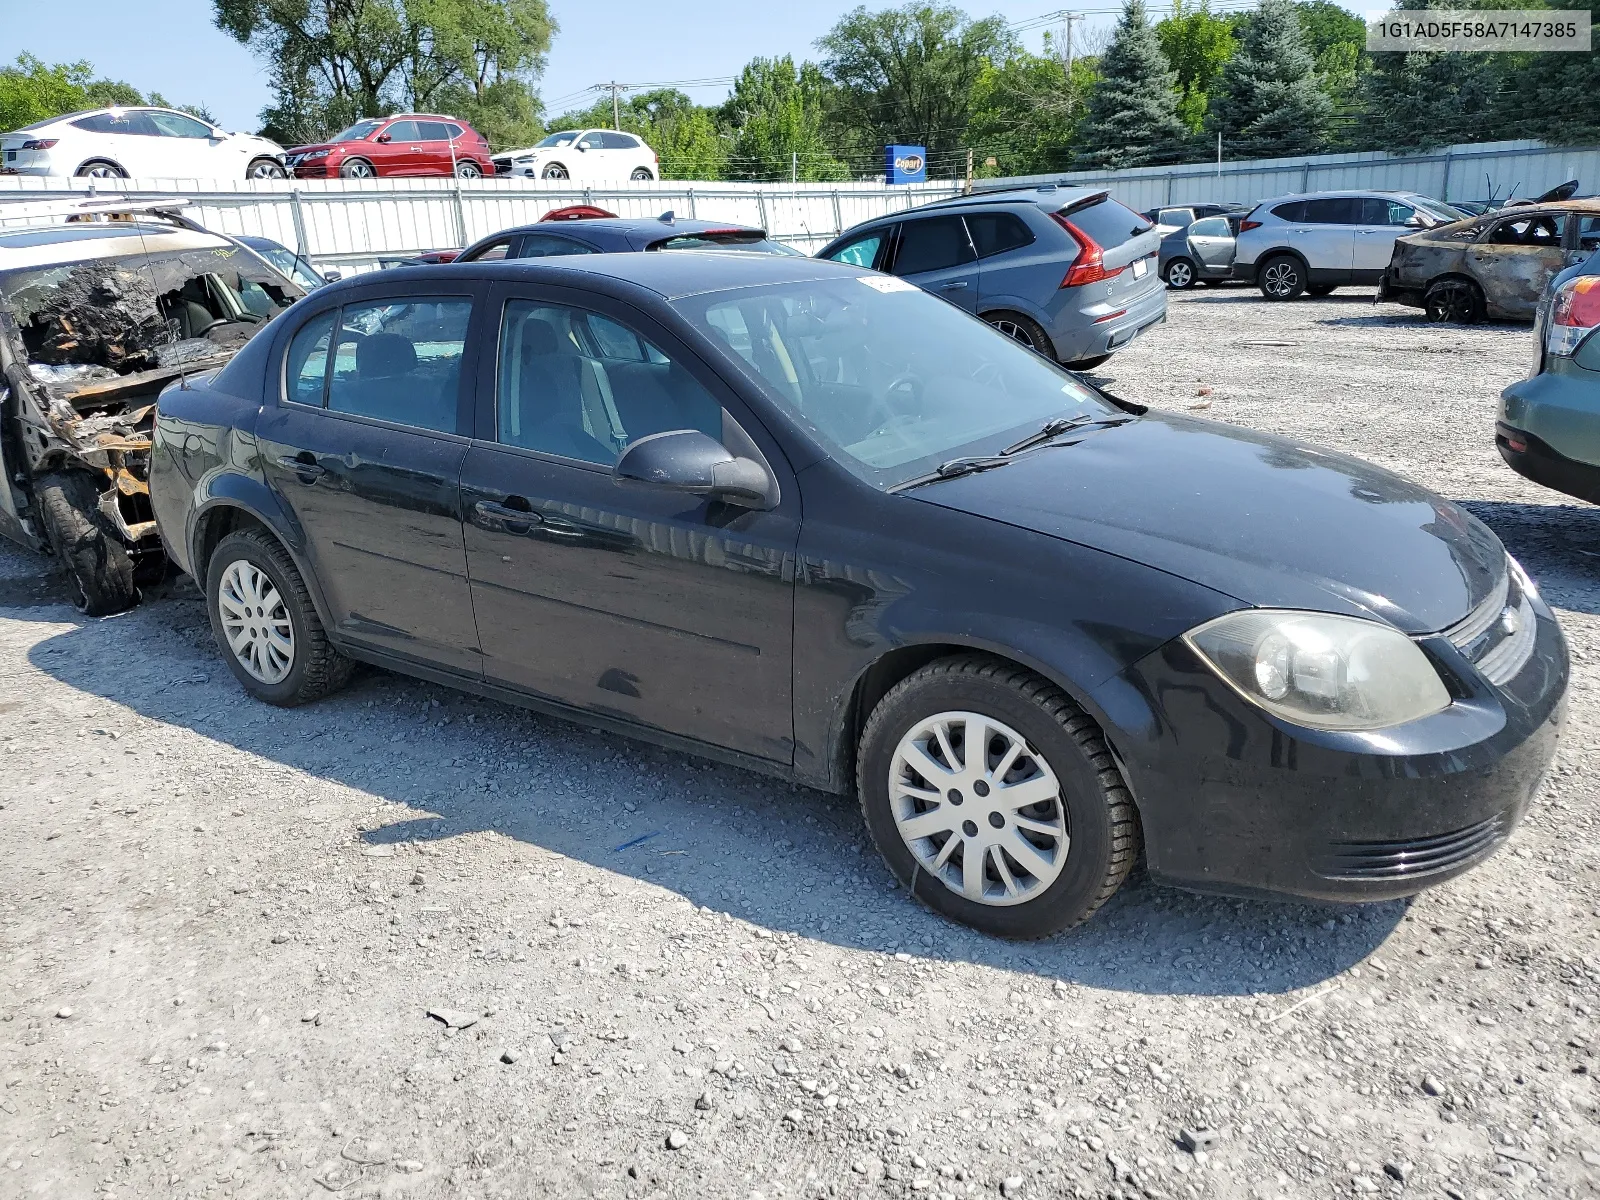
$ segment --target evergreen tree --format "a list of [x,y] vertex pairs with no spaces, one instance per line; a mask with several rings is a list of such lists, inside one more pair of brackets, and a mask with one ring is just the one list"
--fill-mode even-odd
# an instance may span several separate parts
[[1111,42],[1099,62],[1100,79],[1090,96],[1088,117],[1079,129],[1079,160],[1083,165],[1116,169],[1173,161],[1180,155],[1188,139],[1188,130],[1177,114],[1176,74],[1171,70],[1154,28],[1147,21],[1143,0],[1127,0]]
[[1222,71],[1210,98],[1208,128],[1213,133],[1222,132],[1225,150],[1233,158],[1267,158],[1321,152],[1329,144],[1333,118],[1333,104],[1320,85],[1312,54],[1308,50],[1293,0],[1264,0],[1242,25],[1238,49]]
[[[1359,146],[1396,153],[1427,150],[1450,144],[1494,140],[1500,133],[1494,102],[1500,77],[1494,55],[1481,53],[1417,53],[1373,53],[1372,68],[1363,79],[1365,114]],[[1553,58],[1565,55],[1540,55]]]

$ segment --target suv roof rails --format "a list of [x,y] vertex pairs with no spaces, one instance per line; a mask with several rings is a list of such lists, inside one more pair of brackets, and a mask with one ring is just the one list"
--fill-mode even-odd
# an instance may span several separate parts
[[87,198],[63,200],[0,202],[0,228],[13,227],[13,223],[35,221],[43,223],[57,217],[104,220],[120,216],[142,215],[164,217],[183,227],[199,231],[211,232],[179,214],[179,210],[191,206],[194,201],[178,196],[134,199],[108,195],[91,195]]

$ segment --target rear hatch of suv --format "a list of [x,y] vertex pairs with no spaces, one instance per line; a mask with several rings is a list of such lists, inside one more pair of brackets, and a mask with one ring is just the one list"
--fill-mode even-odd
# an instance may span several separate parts
[[1157,267],[1162,228],[1103,193],[1097,193],[1072,203],[1052,215],[1080,244],[1080,253],[1063,286],[1104,282],[1109,286],[1104,299],[1115,304],[1130,303],[1163,287]]

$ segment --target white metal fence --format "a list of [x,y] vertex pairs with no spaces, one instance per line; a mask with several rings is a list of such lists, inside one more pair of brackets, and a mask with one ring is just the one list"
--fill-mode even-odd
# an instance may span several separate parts
[[[582,187],[569,182],[526,179],[467,181],[420,179],[391,180],[297,180],[227,183],[181,180],[94,180],[96,194],[126,194],[133,197],[186,196],[195,203],[189,214],[206,226],[227,233],[264,235],[302,252],[315,263],[355,274],[430,249],[465,246],[500,229],[536,221],[552,208],[591,203],[626,217],[656,217],[668,209],[683,217],[698,217],[766,228],[776,238],[810,253],[842,229],[873,217],[959,193],[955,182],[890,187],[876,183],[798,184],[695,183],[671,181],[628,182]],[[87,192],[89,181],[0,176],[0,201],[56,199]]]
[[[143,197],[183,194],[195,201],[195,217],[209,227],[233,234],[261,234],[299,250],[318,264],[357,273],[431,249],[463,246],[500,229],[537,220],[552,208],[585,202],[625,216],[656,216],[669,209],[680,215],[758,226],[802,251],[814,251],[840,231],[866,219],[958,194],[958,181],[895,186],[878,183],[799,184],[705,183],[675,181],[623,182],[585,188],[566,181],[492,179],[306,180],[232,182],[146,179],[93,181],[98,192]],[[1287,193],[1352,188],[1411,190],[1453,201],[1536,195],[1574,177],[1586,192],[1600,191],[1600,149],[1549,148],[1531,140],[1456,146],[1423,156],[1366,153],[1064,174],[979,181],[978,188],[1056,182],[1108,185],[1118,199],[1139,211],[1167,203],[1257,200]],[[88,190],[89,181],[0,176],[0,201],[60,198]]]

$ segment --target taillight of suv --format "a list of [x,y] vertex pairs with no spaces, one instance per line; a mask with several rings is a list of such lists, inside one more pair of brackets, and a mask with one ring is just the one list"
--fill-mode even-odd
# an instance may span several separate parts
[[1263,222],[1247,219],[1240,222],[1239,228],[1240,232],[1248,231],[1262,227]]
[[1550,319],[1546,335],[1546,349],[1552,355],[1570,356],[1586,338],[1600,326],[1600,275],[1571,278],[1557,289],[1552,299]]
[[1126,266],[1107,270],[1103,260],[1104,250],[1097,242],[1060,212],[1049,214],[1079,245],[1080,253],[1060,284],[1062,289],[1075,287],[1111,279],[1122,273]]

